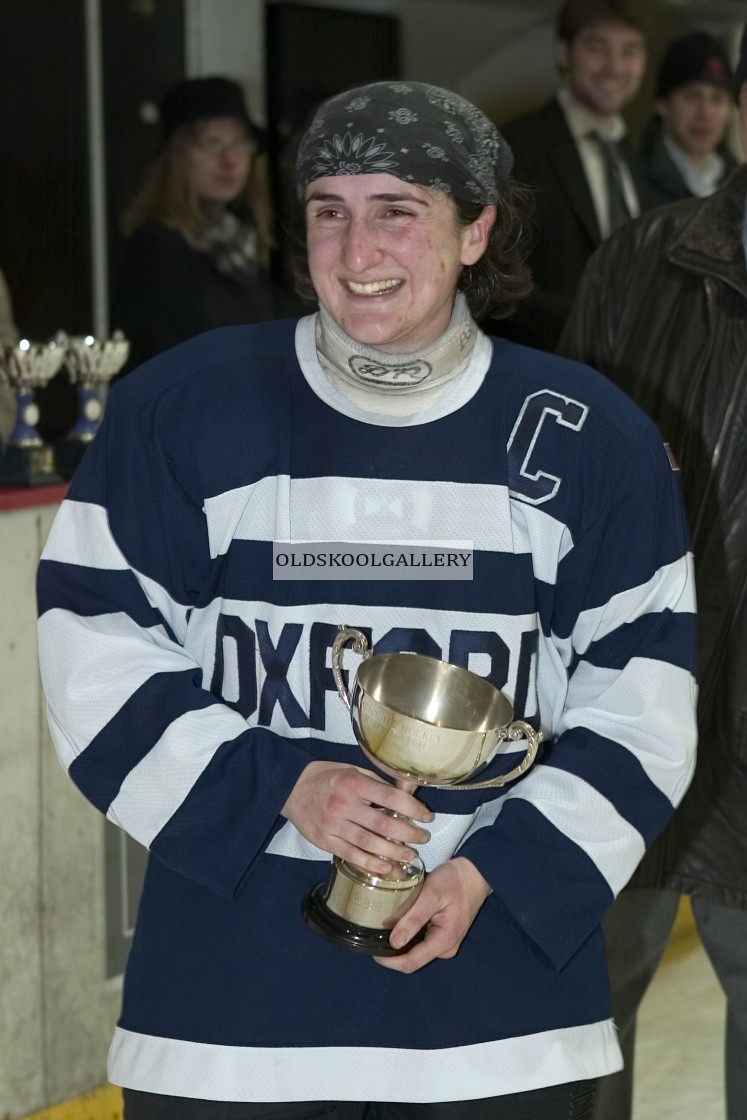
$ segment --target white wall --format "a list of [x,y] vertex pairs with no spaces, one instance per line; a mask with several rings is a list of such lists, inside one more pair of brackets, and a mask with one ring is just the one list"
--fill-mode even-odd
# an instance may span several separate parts
[[187,70],[191,77],[221,74],[239,81],[245,90],[252,118],[261,124],[266,123],[264,41],[264,0],[185,0],[187,35]]
[[11,1120],[70,1097],[103,1081],[106,1056],[119,1006],[119,981],[106,981],[103,821],[98,812],[85,802],[61,768],[50,742],[37,665],[34,580],[38,559],[57,506],[44,506],[0,513],[0,599],[2,670],[0,688],[0,837],[2,898],[0,921],[0,1116]]
[[[494,104],[525,105],[546,95],[555,77],[545,64],[552,37],[540,3],[506,3],[499,6],[463,0],[330,0],[316,6],[394,15],[400,19],[404,75],[414,80],[423,80],[459,91],[488,111]],[[192,76],[221,73],[239,80],[246,90],[252,114],[260,123],[266,123],[264,80],[264,0],[184,0],[187,17],[187,69]]]
[[[313,6],[396,15],[400,20],[404,77],[429,82],[463,93],[499,123],[547,99],[557,83],[553,47],[555,14],[561,0],[373,0],[295,0]],[[265,124],[263,23],[265,0],[185,0],[188,17],[188,67],[190,74],[225,73],[243,83],[255,119]],[[695,0],[662,8],[652,53],[655,60],[668,37],[693,23],[714,33],[736,50],[738,30],[747,15],[744,0]],[[631,110],[631,117],[636,124],[649,112],[652,73]]]
[[498,121],[539,103],[549,95],[555,84],[552,47],[553,41],[551,22],[543,11],[535,6],[509,3],[493,6],[477,3],[451,3],[444,0],[399,0],[403,47],[403,69],[407,77],[451,88],[471,100]]

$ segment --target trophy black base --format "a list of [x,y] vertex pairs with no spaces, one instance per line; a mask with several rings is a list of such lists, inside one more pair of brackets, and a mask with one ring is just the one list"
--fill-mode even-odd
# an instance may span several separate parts
[[62,482],[62,477],[56,472],[52,447],[47,445],[36,447],[22,447],[7,445],[0,454],[0,486],[36,486],[51,485]]
[[65,438],[57,441],[54,445],[54,460],[56,469],[61,477],[69,480],[73,475],[91,441]]
[[303,917],[312,930],[333,944],[350,951],[369,956],[395,956],[403,954],[424,938],[426,929],[422,929],[403,947],[395,948],[389,943],[389,930],[361,926],[335,914],[325,903],[326,883],[320,883],[309,892],[304,899],[302,909]]

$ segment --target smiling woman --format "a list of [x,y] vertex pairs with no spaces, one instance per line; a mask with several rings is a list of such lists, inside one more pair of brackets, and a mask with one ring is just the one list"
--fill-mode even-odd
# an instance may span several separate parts
[[[358,357],[365,356],[377,369],[386,364],[385,354],[416,356],[405,371],[395,358],[391,374],[379,373],[376,385],[392,384],[397,396],[378,400],[375,407],[404,414],[435,402],[445,386],[465,369],[475,337],[472,315],[507,316],[531,288],[527,264],[528,193],[510,178],[513,156],[499,132],[476,107],[449,92],[412,83],[379,83],[330,98],[320,109],[298,149],[297,193],[305,208],[305,235],[294,263],[301,293],[313,292],[320,304],[316,343],[323,364],[340,372],[340,343],[346,335]],[[438,359],[438,374],[416,379],[417,394],[410,402],[402,398],[415,370],[435,362],[434,344],[439,355],[446,347],[447,360]],[[343,362],[341,383],[355,399],[375,382],[349,376],[349,366]],[[457,361],[449,350],[462,341]],[[454,299],[461,289],[467,298]]]
[[477,220],[463,228],[458,225],[453,203],[444,192],[406,184],[386,173],[348,177],[325,177],[314,181],[307,190],[306,209],[310,277],[322,305],[342,329],[358,341],[390,354],[417,351],[437,339],[449,325],[461,269],[475,263],[484,254],[495,217],[495,206],[485,206]]
[[[336,310],[366,334],[361,316],[369,317],[370,342],[381,350],[414,350],[437,337],[449,322],[455,291],[464,291],[470,311],[477,319],[507,317],[532,288],[526,260],[530,245],[531,193],[511,179],[512,155],[496,128],[476,109],[450,93],[437,90],[421,105],[417,84],[392,83],[376,95],[388,105],[387,128],[372,118],[381,107],[367,98],[366,88],[348,103],[355,109],[355,120],[335,133],[320,113],[308,133],[299,155],[299,197],[305,204],[305,224],[297,233],[294,266],[298,291],[304,298],[319,297],[323,312]],[[369,307],[351,297],[344,311],[340,297],[394,295],[399,296]],[[333,115],[346,96],[326,102],[323,113]],[[407,306],[406,327],[397,322],[397,309]],[[359,343],[367,340],[351,331]]]
[[[151,851],[108,1073],[124,1090],[126,1120],[589,1120],[596,1078],[619,1069],[620,1056],[610,1015],[600,920],[688,785],[694,747],[693,608],[688,547],[676,477],[654,425],[604,379],[585,367],[486,336],[474,314],[512,306],[529,289],[520,201],[506,140],[477,108],[454,93],[416,82],[378,82],[342,93],[320,105],[299,147],[295,186],[306,219],[306,273],[320,308],[301,320],[218,331],[159,357],[118,385],[49,538],[39,576],[42,669],[57,750],[83,792]],[[547,751],[514,785],[416,797],[362,762],[336,685],[342,622],[357,628],[373,651],[451,662],[450,680],[482,675]],[[331,855],[349,869],[356,909],[327,904],[316,889]],[[381,914],[365,883],[394,895],[422,853],[419,893]],[[451,564],[374,562],[375,557],[469,557],[468,579]],[[344,562],[316,563],[329,556],[371,563],[365,578],[347,578]],[[273,567],[273,557],[300,556],[304,564]],[[429,710],[423,740],[431,739],[438,717]]]

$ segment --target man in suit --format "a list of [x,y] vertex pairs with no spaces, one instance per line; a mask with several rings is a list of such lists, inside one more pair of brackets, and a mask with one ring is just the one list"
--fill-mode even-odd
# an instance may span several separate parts
[[645,69],[649,14],[641,0],[566,0],[557,18],[556,60],[563,83],[548,103],[501,128],[515,155],[516,177],[533,187],[536,193],[536,246],[531,260],[536,290],[521,313],[503,325],[500,333],[515,340],[554,351],[588,257],[610,232],[646,207],[646,191],[643,175],[625,138],[626,126],[620,114],[638,91]]

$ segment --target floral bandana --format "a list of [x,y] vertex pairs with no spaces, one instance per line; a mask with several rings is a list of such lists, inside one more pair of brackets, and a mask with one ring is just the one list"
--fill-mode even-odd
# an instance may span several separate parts
[[296,166],[297,193],[301,200],[310,181],[329,176],[387,173],[406,181],[449,193],[462,200],[483,205],[494,205],[513,167],[513,154],[497,128],[478,108],[460,96],[440,88],[416,82],[377,82],[352,89],[328,99],[319,107],[300,143]]

